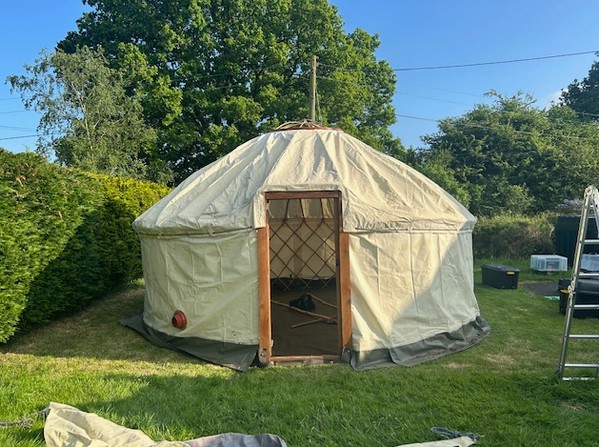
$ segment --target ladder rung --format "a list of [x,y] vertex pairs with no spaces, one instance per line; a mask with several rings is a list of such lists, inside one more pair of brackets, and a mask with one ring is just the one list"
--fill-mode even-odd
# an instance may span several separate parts
[[564,367],[573,368],[599,368],[599,364],[593,364],[575,363],[568,363],[564,364]]
[[585,239],[584,242],[584,244],[588,244],[595,245],[599,244],[599,239]]
[[595,339],[599,340],[599,334],[595,335],[596,334],[572,334],[568,336],[572,339]]
[[599,310],[599,304],[584,304],[580,305],[574,305],[573,308],[575,310]]
[[578,275],[579,278],[590,278],[599,277],[599,272],[580,272]]

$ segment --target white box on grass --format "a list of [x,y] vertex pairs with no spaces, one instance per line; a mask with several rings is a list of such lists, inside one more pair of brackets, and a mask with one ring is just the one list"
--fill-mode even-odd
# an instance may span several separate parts
[[567,271],[567,258],[563,256],[557,255],[532,255],[531,258],[530,265],[531,269],[542,272]]

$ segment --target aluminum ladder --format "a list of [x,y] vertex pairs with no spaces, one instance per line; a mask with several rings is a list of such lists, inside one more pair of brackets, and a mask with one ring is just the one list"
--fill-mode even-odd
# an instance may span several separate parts
[[[590,186],[585,189],[583,206],[575,249],[572,272],[571,282],[568,288],[568,300],[566,310],[563,336],[558,369],[556,373],[560,380],[587,380],[599,377],[599,359],[594,363],[567,363],[568,347],[570,340],[594,340],[599,341],[599,334],[571,334],[574,310],[599,310],[599,304],[576,304],[576,297],[579,279],[590,278],[599,278],[599,272],[581,272],[582,257],[585,245],[599,245],[599,239],[586,239],[587,231],[590,220],[593,216],[599,233],[599,193],[596,187]],[[588,369],[594,370],[594,376],[566,376],[565,372],[567,368]]]

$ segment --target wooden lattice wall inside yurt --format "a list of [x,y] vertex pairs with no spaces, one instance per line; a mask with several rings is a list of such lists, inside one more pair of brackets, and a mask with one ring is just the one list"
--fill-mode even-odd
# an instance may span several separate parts
[[335,208],[336,200],[332,198],[293,198],[269,200],[270,275],[272,288],[286,290],[304,288],[333,286],[336,274],[337,221]]

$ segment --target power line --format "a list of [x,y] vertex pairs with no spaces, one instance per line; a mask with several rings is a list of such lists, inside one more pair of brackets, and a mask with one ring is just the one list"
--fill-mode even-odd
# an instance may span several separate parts
[[16,136],[8,137],[0,137],[0,140],[12,140],[16,139],[37,137],[40,135],[36,134],[31,134],[33,135]]
[[436,122],[440,121],[440,119],[436,119],[420,117],[411,115],[400,114],[396,114],[397,117],[401,117],[410,119],[419,120],[425,121]]
[[0,125],[0,128],[5,129],[15,130],[29,132],[35,132],[35,129],[29,128],[20,127],[12,126]]
[[20,110],[16,111],[8,111],[0,112],[0,114],[4,115],[5,114],[9,114],[22,113],[33,112],[30,110]]
[[[395,91],[395,94],[414,97],[430,100],[466,106],[472,107],[476,105],[448,100],[405,92],[399,91]],[[444,89],[421,85],[422,84],[411,84],[438,90],[439,90],[462,94],[472,96],[483,99],[486,98],[483,96],[470,94]],[[589,117],[599,117],[599,114],[596,114],[588,112],[582,112],[571,109],[573,112],[582,117],[588,116]],[[338,79],[322,76],[317,76],[318,79],[321,79],[341,83],[348,84],[348,81],[344,80]],[[406,115],[405,117],[410,118],[421,119],[421,118]],[[398,114],[397,116],[403,116]]]
[[452,104],[468,106],[472,106],[472,104],[469,104],[457,102],[449,100],[446,100],[438,98],[428,97],[426,96],[409,93],[405,92],[397,91],[394,93],[401,95],[409,96],[419,98],[430,100],[443,102]]
[[[541,56],[513,59],[472,63],[462,64],[441,65],[437,66],[407,67],[392,68],[393,71],[400,72],[410,71],[429,70],[460,68],[505,64],[541,60],[552,59],[599,53],[599,50],[591,50],[585,51]],[[319,62],[320,66],[332,68],[339,68],[338,66]]]
[[[469,107],[473,104],[462,103],[460,102],[431,97],[400,91],[395,91],[395,94],[413,97],[425,99],[435,101],[453,104],[465,106]],[[331,81],[338,82],[347,84],[348,82],[344,80],[336,79],[328,77],[320,76],[316,78]],[[480,98],[485,98],[477,95],[469,95],[474,96]],[[440,90],[445,90],[443,89],[437,89]]]
[[544,56],[515,59],[485,62],[462,64],[435,66],[412,67],[402,68],[394,68],[393,71],[398,72],[416,71],[445,69],[462,68],[494,65],[514,63],[548,59],[568,57],[582,55],[597,53],[599,52],[599,50],[590,50],[592,51],[587,51]]
[[[483,129],[484,130],[493,130],[494,126],[482,123],[464,122],[459,124],[460,126]],[[411,115],[400,114],[396,114],[397,117],[438,123],[443,119],[435,119],[422,117]],[[596,142],[596,139],[581,136],[560,134],[563,139],[571,140],[592,142]],[[548,134],[541,132],[536,132],[523,130],[513,129],[512,127],[512,131],[516,134],[529,135],[542,135],[549,136]],[[497,123],[500,125],[507,126],[507,123]]]
[[[436,119],[404,114],[396,114],[397,117],[423,121],[439,123],[443,119]],[[461,126],[468,127],[478,128],[486,130],[493,130],[494,126],[476,123],[460,123]],[[568,140],[586,141],[594,142],[597,140],[590,138],[572,135],[566,135],[562,134],[561,137]],[[37,134],[32,134],[30,135],[18,136],[4,137],[0,137],[0,140],[11,140],[38,137],[41,135]],[[513,132],[517,134],[528,135],[543,135],[543,132],[536,132],[516,129],[512,129]],[[498,123],[501,125],[507,125],[504,123]]]
[[410,85],[427,88],[433,90],[442,91],[457,94],[473,97],[480,98],[484,98],[484,96],[471,93],[468,93],[449,89],[437,87],[430,86],[422,84],[409,82],[401,80],[399,80],[395,81],[399,84],[403,84]]

